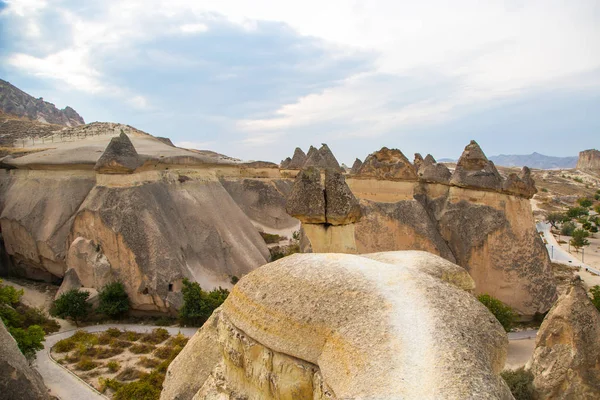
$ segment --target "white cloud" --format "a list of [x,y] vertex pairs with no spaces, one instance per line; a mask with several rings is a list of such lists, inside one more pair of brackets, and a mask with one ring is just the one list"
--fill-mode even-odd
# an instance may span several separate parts
[[185,24],[180,26],[181,33],[182,32],[186,34],[193,34],[200,33],[208,31],[208,27],[204,24],[200,23],[197,23],[193,24]]

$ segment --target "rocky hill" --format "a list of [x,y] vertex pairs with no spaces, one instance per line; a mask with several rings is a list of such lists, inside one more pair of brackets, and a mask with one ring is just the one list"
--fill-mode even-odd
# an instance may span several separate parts
[[54,104],[44,101],[42,97],[37,99],[22,91],[10,83],[0,79],[0,111],[9,114],[45,123],[66,126],[76,126],[85,124],[83,118],[72,108],[68,106],[61,110],[56,108]]
[[586,150],[579,153],[579,157],[577,163],[577,169],[598,174],[600,174],[600,151],[593,149],[589,149],[591,150]]

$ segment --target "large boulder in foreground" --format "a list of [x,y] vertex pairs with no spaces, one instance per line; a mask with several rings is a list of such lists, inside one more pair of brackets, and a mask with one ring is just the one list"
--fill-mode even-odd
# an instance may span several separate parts
[[561,296],[545,318],[537,335],[535,350],[529,365],[534,377],[534,385],[538,399],[600,399],[600,314],[590,300],[580,280],[577,277],[570,287]]
[[341,399],[513,399],[500,374],[506,357],[507,337],[497,320],[464,288],[472,288],[472,282],[466,273],[451,263],[425,252],[399,253],[364,256],[344,254],[296,254],[263,266],[241,279],[219,311],[195,336],[175,360],[168,370],[161,399],[194,399]]
[[18,348],[17,344],[0,319],[0,398],[14,400],[28,400],[49,399],[48,392],[39,373],[30,367],[26,359]]

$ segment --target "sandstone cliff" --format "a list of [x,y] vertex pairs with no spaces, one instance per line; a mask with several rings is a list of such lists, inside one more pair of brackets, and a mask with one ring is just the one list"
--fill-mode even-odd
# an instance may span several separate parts
[[472,290],[473,282],[463,269],[439,257],[423,252],[400,252],[367,255],[363,257],[343,254],[297,254],[263,266],[241,279],[221,308],[195,336],[169,367],[161,399],[197,399],[242,398],[250,400],[287,399],[462,399],[469,398],[492,399],[513,399],[499,374],[506,358],[507,338],[498,322],[467,290]]
[[577,169],[598,174],[600,174],[600,151],[595,149],[591,149],[580,152],[576,167]]
[[68,106],[61,110],[57,109],[54,104],[44,101],[42,98],[36,99],[7,82],[0,79],[0,110],[5,113],[27,118],[41,122],[67,126],[73,126],[82,125],[85,123],[83,119],[75,110]]
[[589,299],[581,281],[577,278],[555,304],[544,320],[536,338],[536,346],[531,360],[528,365],[534,375],[534,386],[538,399],[600,399],[600,319],[600,314]]
[[9,333],[0,319],[0,395],[3,399],[18,400],[42,400],[49,399],[48,392],[39,373],[31,367],[19,349],[16,342]]
[[[441,256],[466,268],[477,283],[476,293],[488,293],[509,304],[526,317],[549,310],[556,295],[548,255],[535,227],[528,199],[537,191],[529,170],[525,167],[520,175],[512,174],[504,180],[475,142],[471,142],[466,148],[453,175],[445,165],[437,163],[430,154],[423,159],[417,155],[418,171],[399,150],[384,148],[368,156],[358,174],[347,177],[345,181],[360,203],[362,219],[343,226],[333,226],[320,219],[306,219],[302,209],[316,202],[303,203],[305,196],[293,196],[289,197],[292,215],[302,221],[302,250],[306,252],[341,252],[358,254],[381,251],[406,250],[424,250]],[[314,173],[314,182],[321,180]],[[333,200],[327,195],[327,203]]]

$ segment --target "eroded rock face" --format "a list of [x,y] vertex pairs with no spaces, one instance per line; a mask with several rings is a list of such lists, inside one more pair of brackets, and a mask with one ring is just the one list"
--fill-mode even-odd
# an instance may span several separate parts
[[303,168],[314,167],[318,168],[319,167],[323,167],[324,165],[324,161],[318,149],[312,146],[311,145],[307,154],[307,158],[303,166]]
[[431,155],[427,155],[432,159],[426,158],[421,165],[418,171],[418,177],[419,181],[423,182],[434,183],[449,184],[451,174],[448,168],[443,164],[437,164]]
[[324,188],[321,183],[321,175],[320,170],[314,167],[309,167],[302,170],[297,176],[293,187],[286,204],[286,211],[293,217],[305,223],[326,223],[325,208],[325,201]]
[[424,160],[423,159],[422,155],[419,153],[415,153],[414,155],[414,159],[413,164],[416,172],[417,171],[418,171]]
[[281,169],[289,169],[289,166],[292,161],[293,160],[289,157],[285,158],[287,159],[281,161],[280,166]]
[[458,162],[451,179],[450,183],[455,186],[500,191],[502,190],[502,179],[500,175],[492,162],[488,160],[484,153],[476,142],[473,140],[466,147]]
[[[429,398],[462,399],[467,398],[512,399],[512,395],[499,375],[506,356],[507,338],[502,328],[486,308],[464,289],[472,287],[469,277],[456,266],[436,256],[423,252],[399,253],[362,256],[343,254],[297,254],[266,265],[243,278],[211,321],[201,329],[169,367],[161,399],[191,399],[191,393],[196,393],[194,399],[244,398],[249,400],[290,399],[422,399]],[[195,365],[203,366],[197,375],[185,369]]]
[[120,136],[112,138],[106,149],[95,165],[94,169],[100,173],[111,174],[122,174],[131,173],[143,163],[140,158],[131,141],[125,133],[121,130]]
[[321,155],[322,163],[320,166],[324,168],[333,169],[339,171],[343,171],[328,145],[323,143],[319,150],[319,154]]
[[534,376],[534,385],[538,399],[596,399],[600,397],[600,315],[589,299],[581,282],[578,277],[566,292],[561,296],[545,318],[536,337],[536,345],[532,358],[528,364]]
[[358,201],[346,183],[344,177],[338,170],[328,169],[325,171],[326,223],[333,225],[343,225],[357,222],[361,216],[361,209]]
[[7,330],[2,321],[0,319],[0,395],[3,399],[20,400],[44,400],[49,399],[48,392],[39,373],[31,367],[19,349],[15,341]]
[[364,177],[371,177],[379,179],[392,180],[416,180],[417,176],[413,166],[400,150],[396,149],[390,149],[383,147],[382,149],[369,155],[365,160],[360,170],[358,175]]
[[600,174],[600,151],[595,149],[591,149],[580,152],[576,168],[585,171]]
[[287,168],[292,169],[301,169],[304,165],[305,164],[307,159],[307,155],[298,147],[296,147],[292,158],[289,165],[288,164]]

